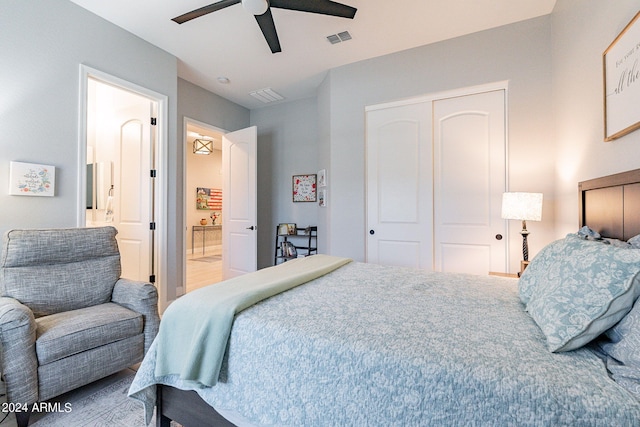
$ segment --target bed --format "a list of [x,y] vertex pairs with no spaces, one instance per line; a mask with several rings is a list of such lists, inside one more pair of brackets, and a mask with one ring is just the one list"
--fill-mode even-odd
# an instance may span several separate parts
[[[580,227],[587,226],[541,249],[519,280],[500,277],[429,272],[346,261],[311,280],[292,285],[234,314],[220,355],[206,358],[203,370],[197,356],[212,350],[201,332],[211,327],[209,317],[195,315],[206,294],[188,294],[173,314],[166,312],[162,322],[180,321],[192,316],[187,325],[199,323],[172,342],[158,336],[139,368],[128,395],[143,402],[148,420],[157,409],[156,425],[168,427],[171,419],[185,426],[335,426],[490,425],[535,426],[539,425],[638,426],[640,415],[640,303],[634,304],[640,292],[640,252],[634,248],[640,228],[640,170],[579,183]],[[195,360],[200,370],[193,375],[162,368],[168,352],[175,361]],[[221,358],[212,376],[209,361]],[[279,265],[265,274],[280,275]]]

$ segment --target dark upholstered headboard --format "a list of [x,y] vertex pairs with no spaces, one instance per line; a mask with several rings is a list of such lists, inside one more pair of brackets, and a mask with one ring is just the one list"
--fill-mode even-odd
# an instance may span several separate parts
[[579,221],[580,227],[586,225],[598,232],[605,237],[627,240],[636,235],[640,234],[640,169],[634,170],[585,181],[579,183]]

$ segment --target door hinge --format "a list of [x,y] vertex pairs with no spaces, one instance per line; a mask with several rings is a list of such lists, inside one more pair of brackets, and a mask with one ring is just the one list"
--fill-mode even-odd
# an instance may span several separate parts
[[150,177],[152,178],[156,178],[157,174],[157,172],[154,168],[154,170],[150,170]]
[[151,121],[151,125],[153,126],[157,125],[157,119],[153,117],[149,120]]
[[156,228],[156,224],[155,222],[151,222],[150,225],[150,230],[155,230]]
[[156,279],[155,275],[150,275],[149,278],[149,282],[153,284],[154,282],[155,284]]

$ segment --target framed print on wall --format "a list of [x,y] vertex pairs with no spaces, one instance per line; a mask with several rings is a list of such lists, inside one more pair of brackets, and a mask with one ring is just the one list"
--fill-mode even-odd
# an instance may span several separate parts
[[318,171],[317,181],[318,187],[326,187],[327,185],[327,174],[326,169],[321,169],[323,170]]
[[640,11],[635,16],[605,51],[603,55],[604,97],[604,141],[611,141],[640,128],[640,111],[637,107],[640,102],[640,22]]
[[55,192],[55,166],[36,164],[10,161],[10,195],[37,196],[44,196],[53,197]]
[[318,190],[318,203],[320,207],[326,207],[327,205],[327,190],[326,188],[322,188]]
[[197,187],[196,194],[196,208],[199,210],[207,210],[222,211],[222,190],[220,189],[211,188]]
[[317,174],[307,174],[305,175],[294,175],[292,179],[292,184],[293,202],[316,202],[316,182]]

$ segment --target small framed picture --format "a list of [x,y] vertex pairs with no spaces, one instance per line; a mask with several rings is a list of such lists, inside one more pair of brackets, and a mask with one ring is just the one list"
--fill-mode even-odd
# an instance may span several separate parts
[[294,175],[292,179],[292,184],[293,202],[316,202],[316,184],[317,174],[307,174],[305,175]]
[[295,235],[297,232],[297,227],[295,223],[289,223],[288,225],[287,223],[288,231],[287,235]]
[[318,177],[317,179],[318,183],[318,187],[326,187],[327,185],[327,174],[326,169],[321,169],[323,170],[318,171]]
[[35,196],[44,196],[53,197],[55,192],[55,166],[27,163],[10,161],[10,195]]
[[284,223],[282,223],[278,225],[278,235],[288,235],[288,224]]
[[318,191],[318,203],[320,207],[326,207],[327,205],[327,189],[325,188],[320,188]]

